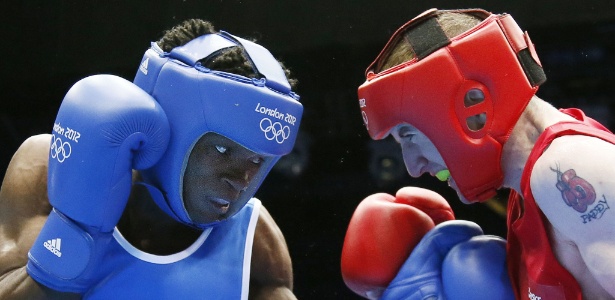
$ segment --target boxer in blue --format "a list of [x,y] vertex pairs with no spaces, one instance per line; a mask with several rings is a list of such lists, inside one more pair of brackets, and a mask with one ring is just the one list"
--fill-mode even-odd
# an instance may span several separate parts
[[189,20],[169,31],[145,53],[133,82],[111,75],[94,75],[78,81],[67,93],[60,107],[51,133],[31,137],[22,144],[9,164],[0,193],[0,299],[84,298],[89,299],[271,299],[294,299],[291,260],[283,235],[271,216],[254,194],[277,160],[292,150],[304,109],[292,89],[296,80],[287,78],[289,73],[263,46],[222,31],[217,32],[208,21]]

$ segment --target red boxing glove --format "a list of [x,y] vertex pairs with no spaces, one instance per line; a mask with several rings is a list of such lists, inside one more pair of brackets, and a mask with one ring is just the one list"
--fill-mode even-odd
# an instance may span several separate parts
[[453,212],[446,200],[436,192],[418,187],[406,187],[399,190],[395,197],[385,193],[379,193],[368,196],[357,207],[349,223],[342,250],[341,267],[344,282],[352,291],[365,298],[377,298],[387,287],[414,248],[426,233],[436,225],[442,222],[455,219]]

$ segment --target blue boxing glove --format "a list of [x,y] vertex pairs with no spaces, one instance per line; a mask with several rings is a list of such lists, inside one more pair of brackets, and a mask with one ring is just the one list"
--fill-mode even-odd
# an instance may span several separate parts
[[151,96],[129,81],[113,75],[94,75],[78,81],[67,93],[61,105],[54,125],[50,151],[48,173],[48,196],[53,209],[29,253],[27,268],[29,275],[41,284],[58,291],[83,293],[103,276],[101,264],[107,245],[112,239],[112,233],[124,210],[131,190],[133,169],[145,169],[157,162],[166,149],[170,134],[169,124],[164,111]]
[[498,299],[505,300],[513,300],[514,296],[507,270],[506,263],[506,241],[499,237],[487,235],[481,235],[459,244],[452,248],[444,260],[442,270],[443,285],[447,299],[462,300]]
[[482,229],[476,224],[469,221],[457,220],[451,220],[439,224],[427,233],[421,240],[404,263],[395,277],[384,292],[380,299],[387,300],[394,300],[398,299],[411,300],[419,300],[427,299],[440,300],[447,299],[444,293],[442,278],[442,272],[443,262],[450,250],[455,246],[472,238],[483,234]]

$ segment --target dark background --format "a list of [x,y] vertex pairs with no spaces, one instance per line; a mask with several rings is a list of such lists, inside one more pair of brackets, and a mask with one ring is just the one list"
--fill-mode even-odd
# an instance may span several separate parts
[[1,29],[2,51],[0,118],[0,165],[4,170],[12,154],[24,139],[33,134],[50,132],[57,109],[64,94],[74,82],[88,75],[104,73],[116,74],[132,80],[145,50],[165,30],[187,18],[196,17],[212,21],[217,29],[256,39],[290,67],[300,82],[298,90],[305,109],[300,136],[295,151],[279,163],[257,195],[268,208],[284,232],[293,258],[295,274],[295,292],[300,299],[358,299],[344,286],[339,269],[339,259],[346,227],[356,205],[368,194],[383,191],[394,193],[400,186],[415,185],[434,189],[449,199],[458,219],[473,220],[481,225],[486,233],[506,236],[505,217],[501,210],[506,201],[504,192],[488,204],[461,205],[452,189],[430,177],[413,179],[406,175],[398,149],[392,141],[371,142],[362,124],[356,97],[356,89],[364,80],[363,73],[394,30],[411,18],[431,7],[446,9],[480,7],[496,13],[510,12],[522,28],[529,31],[547,73],[548,81],[539,91],[539,96],[559,107],[580,106],[610,127],[615,95],[615,2],[608,0],[562,1],[391,1],[312,0],[230,1],[161,0],[155,1],[42,1],[12,1],[4,7],[3,25]]

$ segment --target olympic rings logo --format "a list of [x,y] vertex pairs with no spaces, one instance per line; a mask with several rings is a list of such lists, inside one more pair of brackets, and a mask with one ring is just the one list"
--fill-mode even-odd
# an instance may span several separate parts
[[50,153],[51,157],[56,159],[61,163],[71,155],[71,151],[72,151],[70,143],[66,142],[63,142],[61,138],[58,138],[54,135],[52,135],[52,143],[50,149]]
[[263,118],[260,123],[260,129],[264,132],[265,136],[268,140],[275,140],[278,144],[282,144],[285,140],[289,138],[290,134],[290,129],[288,125],[283,126],[279,121],[274,123],[268,118]]

